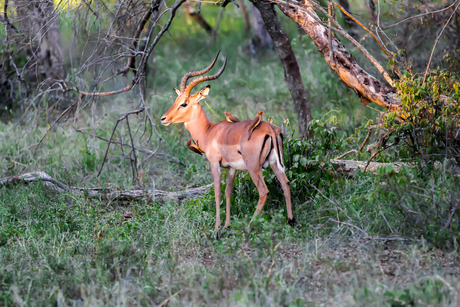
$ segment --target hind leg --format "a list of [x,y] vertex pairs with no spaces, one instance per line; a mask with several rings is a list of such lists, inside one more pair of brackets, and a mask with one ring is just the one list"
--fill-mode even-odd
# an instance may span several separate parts
[[271,163],[270,165],[275,174],[277,178],[281,184],[285,197],[287,209],[288,218],[288,222],[290,225],[294,223],[294,218],[292,213],[291,198],[289,182],[285,174],[278,166],[276,162],[275,163]]
[[[254,167],[248,167],[248,170],[250,174],[251,178],[255,184],[258,190],[259,195],[259,199],[256,210],[254,214],[255,215],[259,215],[263,208],[265,204],[268,197],[268,189],[264,181],[262,174],[262,170],[261,166],[257,165]],[[251,221],[252,223],[252,218]]]

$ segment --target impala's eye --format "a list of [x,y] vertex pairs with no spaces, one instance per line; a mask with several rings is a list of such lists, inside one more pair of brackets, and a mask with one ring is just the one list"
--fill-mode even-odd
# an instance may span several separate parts
[[186,107],[187,105],[187,103],[185,101],[182,105],[181,103],[181,107]]

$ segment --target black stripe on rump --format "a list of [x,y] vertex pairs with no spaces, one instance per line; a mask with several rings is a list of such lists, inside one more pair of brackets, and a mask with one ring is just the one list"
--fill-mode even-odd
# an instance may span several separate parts
[[261,157],[266,143],[266,141],[271,137],[267,134],[264,139],[261,149],[259,156],[259,161],[261,161]]
[[[279,141],[277,139],[277,145],[278,157],[281,165],[284,167],[284,163],[283,158],[284,158],[280,153]],[[281,141],[281,146],[283,146],[284,142],[283,136],[281,132],[279,135],[280,135]]]
[[[281,154],[280,155],[279,141],[277,137],[278,136],[272,125],[270,125],[270,127],[275,135],[276,141],[276,145],[277,149],[278,157],[280,163],[284,168],[284,162],[283,162]],[[282,141],[281,146],[283,146],[284,138],[283,140],[283,135],[284,134],[280,133],[281,139]]]

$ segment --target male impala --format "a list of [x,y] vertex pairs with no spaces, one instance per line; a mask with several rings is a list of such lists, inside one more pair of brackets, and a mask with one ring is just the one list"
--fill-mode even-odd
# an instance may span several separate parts
[[209,121],[200,105],[199,101],[207,97],[210,90],[209,84],[191,96],[190,92],[198,84],[205,81],[217,79],[223,72],[228,58],[225,58],[223,65],[215,75],[198,77],[186,85],[189,78],[205,74],[213,67],[219,55],[219,52],[213,61],[205,70],[185,74],[181,81],[180,90],[175,89],[178,96],[169,110],[162,116],[161,121],[163,125],[168,126],[174,123],[184,123],[194,142],[205,154],[210,163],[214,184],[216,208],[216,232],[220,228],[220,212],[221,184],[220,167],[228,168],[227,185],[225,190],[226,202],[226,221],[224,227],[228,227],[230,223],[230,212],[231,196],[235,174],[235,170],[247,170],[258,189],[259,199],[255,213],[257,215],[261,212],[266,201],[269,192],[262,176],[262,169],[270,165],[281,184],[285,197],[289,224],[293,224],[294,220],[292,212],[289,182],[285,174],[285,168],[283,164],[283,145],[281,131],[278,127],[262,121],[253,131],[250,139],[248,142],[249,130],[252,120],[231,123],[225,120],[214,124]]

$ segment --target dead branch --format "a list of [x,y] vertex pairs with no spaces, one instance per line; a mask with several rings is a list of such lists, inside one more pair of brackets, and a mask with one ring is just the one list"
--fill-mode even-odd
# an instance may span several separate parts
[[334,165],[341,168],[343,174],[347,175],[351,175],[359,168],[366,170],[370,173],[376,174],[377,169],[381,167],[385,167],[391,165],[394,171],[399,172],[403,166],[410,166],[410,164],[401,162],[385,163],[365,161],[345,160],[331,159],[330,162]]
[[40,145],[46,136],[53,127],[60,121],[62,117],[68,113],[76,104],[80,102],[82,97],[80,96],[74,103],[61,113],[57,119],[54,122],[47,130],[43,135],[37,144],[36,144],[34,152],[34,157],[35,155],[37,150]]
[[[97,177],[99,177],[101,173],[104,166],[113,137],[117,127],[120,122],[128,117],[129,115],[134,114],[138,114],[144,111],[145,109],[146,108],[142,107],[139,109],[124,113],[120,118],[118,118],[116,122],[112,131],[111,136],[107,145],[104,157],[99,171]],[[128,124],[128,129],[131,134],[131,129],[130,131],[129,126]],[[132,149],[133,151],[135,150],[133,149]]]
[[363,142],[359,148],[358,152],[356,153],[360,153],[362,150],[364,146],[368,140],[371,134],[373,128],[374,129],[378,126],[371,126],[370,128],[369,126],[368,132]]
[[390,60],[392,62],[394,61],[392,56],[385,46],[383,46],[378,38],[365,26],[358,20],[355,18],[349,13],[341,6],[339,4],[333,3],[334,6],[338,8],[346,15],[355,22],[362,28],[372,36]]
[[[337,28],[333,30],[335,30],[347,39],[361,51],[369,60],[379,71],[383,76],[386,81],[392,86],[396,86],[394,82],[389,75],[378,61],[360,44],[350,35],[348,34],[334,18],[331,18],[332,21]],[[323,9],[319,3],[314,0],[310,1],[316,2],[315,7],[329,18],[332,17]],[[335,3],[333,4],[337,6]]]
[[456,2],[457,4],[455,8],[439,34],[436,38],[435,42],[432,49],[428,63],[426,69],[424,73],[423,79],[423,83],[425,83],[426,77],[429,71],[433,55],[438,42],[444,31],[446,27],[450,22],[452,18],[456,12],[460,4],[460,0],[457,0]]
[[214,29],[204,18],[200,13],[201,12],[196,11],[193,7],[189,2],[185,2],[184,7],[185,10],[188,15],[196,22],[212,37],[216,36],[216,32]]
[[346,152],[343,154],[335,158],[335,160],[339,160],[353,153],[357,154],[359,152],[356,150],[351,150],[347,152]]
[[371,155],[371,156],[367,162],[367,163],[364,169],[364,173],[366,171],[371,161],[379,154],[385,150],[389,148],[398,144],[399,142],[399,140],[396,140],[394,143],[387,145],[382,148]]
[[[274,0],[285,15],[292,19],[304,29],[307,34],[314,42],[317,46],[319,51],[323,54],[325,61],[346,85],[354,90],[358,95],[376,103],[388,110],[398,110],[402,107],[400,101],[396,99],[394,94],[395,90],[384,85],[380,81],[363,70],[356,62],[348,52],[338,38],[334,34],[332,40],[333,58],[330,58],[328,38],[328,25],[321,20],[312,7],[316,8],[329,18],[331,17],[327,12],[318,5],[309,0],[302,2],[287,2],[283,0]],[[339,33],[345,37],[357,47],[379,70],[390,85],[393,86],[394,82],[380,64],[374,59],[370,53],[347,33],[341,27],[332,17],[330,20],[337,26],[333,30]]]
[[170,192],[159,190],[142,190],[118,191],[113,188],[90,188],[72,187],[64,184],[53,178],[44,172],[40,171],[36,171],[3,178],[0,179],[0,187],[6,187],[21,184],[27,184],[35,182],[43,182],[47,188],[57,193],[69,193],[82,194],[90,198],[95,198],[112,200],[135,200],[148,199],[157,200],[176,199],[180,200],[189,199],[196,199],[209,192],[213,184],[209,184],[201,187],[188,189],[182,191]]

